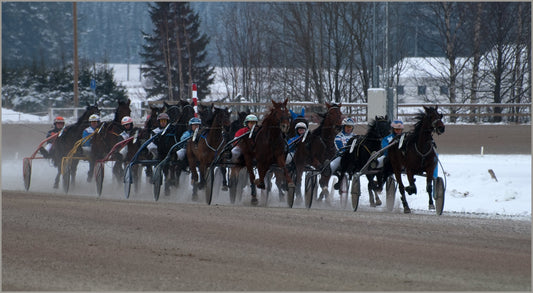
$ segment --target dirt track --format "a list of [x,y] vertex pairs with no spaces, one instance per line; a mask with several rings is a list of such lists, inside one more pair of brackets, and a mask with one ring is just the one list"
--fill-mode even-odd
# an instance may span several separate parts
[[239,206],[208,206],[203,203],[185,204],[106,200],[75,196],[3,192],[3,205],[2,290],[102,291],[115,290],[188,290],[246,290],[282,290],[327,291],[331,290],[464,291],[476,290],[531,291],[531,221],[504,220],[415,214],[388,213],[364,210],[356,212],[318,209],[298,209]]
[[[247,205],[220,205],[208,206],[203,203],[126,200],[100,199],[95,197],[2,191],[2,290],[7,291],[53,291],[176,290],[284,290],[327,291],[331,290],[368,291],[415,291],[474,291],[531,291],[531,221],[448,215],[438,217],[432,213],[417,212],[409,215],[362,207],[355,213],[345,210],[322,208],[311,209],[278,207],[251,207]],[[441,153],[479,153],[480,145],[485,146],[485,153],[531,153],[531,126],[493,126],[477,128],[470,126],[448,126],[445,134],[436,139]],[[26,126],[2,125],[2,157],[27,156],[43,138],[48,126]]]

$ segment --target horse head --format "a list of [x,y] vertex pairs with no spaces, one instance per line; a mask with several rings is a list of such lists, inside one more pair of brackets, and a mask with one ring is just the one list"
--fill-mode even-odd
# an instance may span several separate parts
[[224,130],[228,131],[231,123],[230,119],[231,115],[231,114],[228,108],[216,108],[215,106],[214,110],[212,126],[219,126],[224,128]]
[[272,100],[273,106],[272,110],[269,116],[271,116],[273,120],[278,121],[279,121],[279,127],[283,133],[287,133],[290,127],[291,117],[290,113],[287,107],[288,99],[285,99],[284,102],[279,103]]
[[342,106],[342,104],[337,104],[333,103],[331,104],[327,102],[325,103],[327,110],[326,114],[323,119],[327,119],[329,121],[329,125],[334,126],[337,128],[341,127],[342,125],[343,116],[340,110]]
[[424,106],[425,113],[427,118],[430,123],[432,130],[433,131],[437,133],[437,135],[443,134],[445,130],[445,126],[442,120],[443,116],[443,114],[439,113],[438,110],[438,106],[434,107],[436,108],[430,107],[426,107]]
[[114,120],[115,122],[120,123],[122,118],[126,116],[130,116],[131,115],[131,111],[130,106],[131,100],[128,99],[127,102],[125,102],[121,100],[118,103],[118,105],[115,111],[115,115]]
[[165,102],[164,103],[164,112],[168,114],[169,116],[169,123],[173,123],[177,121],[179,118],[181,111],[180,106],[178,105],[171,105]]
[[383,116],[375,116],[375,120],[370,124],[371,128],[371,132],[372,131],[376,134],[378,138],[383,138],[390,134],[390,120],[389,120],[387,115]]

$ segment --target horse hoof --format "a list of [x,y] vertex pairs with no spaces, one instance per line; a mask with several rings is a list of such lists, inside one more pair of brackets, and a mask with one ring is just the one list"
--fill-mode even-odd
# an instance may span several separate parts
[[294,188],[297,186],[293,183],[289,183],[288,186],[288,188]]
[[222,186],[222,191],[228,191],[229,190],[228,186],[224,186],[226,185]]
[[192,196],[192,201],[196,201],[194,202],[198,201],[198,195],[194,194]]
[[339,190],[340,186],[340,182],[338,182],[334,184],[334,188],[335,190]]
[[371,207],[376,207],[376,204],[372,202],[370,204]]
[[257,197],[252,197],[251,202],[251,203],[253,206],[257,206],[258,205],[258,201]]
[[407,186],[406,188],[405,186],[405,191],[407,191],[409,195],[414,194],[416,194],[417,193],[416,186]]
[[266,187],[264,182],[259,182],[259,179],[256,179],[255,182],[256,187],[260,189],[265,189]]
[[378,198],[377,200],[376,198],[376,202],[375,205],[377,206],[381,206],[382,205],[382,201]]
[[411,213],[411,212],[410,208],[404,208],[404,213],[407,214]]
[[58,183],[54,183],[53,187],[54,189],[58,189],[59,188]]
[[434,204],[430,204],[429,206],[429,210],[435,210],[435,208]]

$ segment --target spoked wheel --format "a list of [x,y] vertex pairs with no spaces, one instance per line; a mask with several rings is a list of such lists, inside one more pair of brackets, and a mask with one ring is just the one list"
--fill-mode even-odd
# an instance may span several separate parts
[[68,193],[70,185],[70,180],[71,166],[71,162],[70,160],[66,162],[64,167],[62,176],[63,180],[63,188],[65,193]]
[[396,183],[394,178],[391,176],[389,176],[386,181],[386,207],[388,211],[393,211],[394,206],[395,202],[396,187]]
[[317,179],[315,175],[311,175],[308,171],[306,174],[305,183],[305,205],[307,209],[311,208],[313,200],[317,192]]
[[152,179],[153,187],[153,192],[155,201],[158,201],[160,194],[163,178],[162,170],[160,167],[156,167],[153,173]]
[[221,187],[223,178],[222,177],[222,173],[219,167],[210,167],[208,171],[208,174],[206,180],[207,180],[206,191],[206,202],[209,206],[211,204],[213,197],[218,197]]
[[434,196],[435,196],[436,211],[437,215],[442,215],[444,204],[445,195],[445,191],[443,179],[442,177],[438,177],[435,181],[434,188],[435,188],[435,192]]
[[128,199],[130,195],[131,189],[131,185],[133,181],[133,178],[131,165],[128,165],[125,170],[124,173],[124,184],[125,198]]
[[28,158],[24,158],[23,161],[23,177],[25,190],[28,191],[30,186],[31,178],[31,174],[32,164],[30,159]]
[[345,174],[344,174],[341,179],[339,190],[340,200],[341,207],[344,209],[347,207],[348,199],[349,185],[348,180],[348,176]]
[[97,191],[98,196],[101,196],[102,191],[103,187],[104,169],[105,164],[100,162],[96,164],[95,169],[95,179],[96,183]]
[[354,176],[352,180],[351,194],[352,196],[352,207],[354,212],[357,211],[360,196],[361,192],[360,187],[360,177],[356,176]]

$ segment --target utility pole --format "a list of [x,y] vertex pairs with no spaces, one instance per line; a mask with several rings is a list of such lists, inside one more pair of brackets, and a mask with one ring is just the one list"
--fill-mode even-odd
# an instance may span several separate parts
[[77,37],[77,3],[73,1],[73,28],[74,32],[73,32],[74,54],[73,58],[74,66],[74,83],[73,81],[74,87],[74,107],[78,107],[79,103],[78,94],[78,75],[79,71],[78,64],[78,58]]

